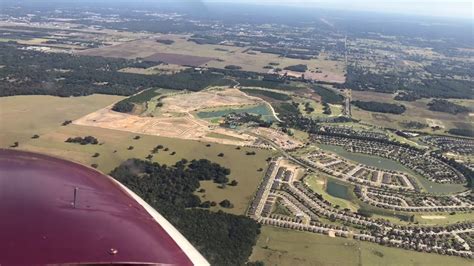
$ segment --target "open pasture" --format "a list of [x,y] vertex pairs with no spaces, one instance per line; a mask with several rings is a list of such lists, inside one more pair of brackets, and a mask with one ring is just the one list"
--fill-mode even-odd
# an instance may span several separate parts
[[[455,115],[447,113],[431,111],[429,110],[427,105],[432,99],[423,99],[412,102],[398,102],[393,99],[394,95],[390,94],[364,91],[352,91],[352,96],[353,100],[372,101],[391,103],[402,104],[406,107],[406,111],[400,115],[385,113],[368,112],[355,107],[352,108],[352,114],[354,118],[373,125],[382,127],[395,128],[403,127],[403,121],[415,121],[430,125],[431,126],[438,126],[444,130],[437,132],[439,134],[448,129],[457,127],[457,123],[466,123],[466,121],[470,121],[471,125],[474,120],[466,113],[462,113]],[[462,104],[466,105],[469,104],[474,105],[474,100],[463,100]],[[429,127],[422,130],[428,132],[433,132]]]
[[199,66],[207,63],[212,60],[214,60],[214,58],[210,57],[194,56],[190,55],[186,55],[171,53],[155,53],[143,59],[147,61],[158,62],[164,62],[170,64],[174,64],[188,66]]
[[62,98],[51,96],[20,96],[4,97],[0,98],[0,147],[7,147],[16,142],[22,143],[31,139],[34,134],[40,135],[46,132],[60,128],[62,123],[66,120],[73,120],[125,98],[121,96],[99,95],[89,95],[91,96]]
[[[234,146],[197,141],[146,135],[123,131],[70,124],[66,126],[60,126],[66,120],[73,120],[93,111],[107,106],[123,98],[119,96],[99,95],[90,96],[65,98],[46,96],[17,96],[0,98],[0,120],[2,127],[0,134],[0,148],[9,148],[13,142],[18,141],[19,145],[16,149],[27,150],[56,156],[87,165],[96,164],[98,170],[107,173],[129,158],[139,158],[144,159],[156,145],[163,145],[164,149],[153,155],[152,161],[170,165],[183,158],[189,160],[206,158],[232,170],[229,179],[238,181],[238,186],[228,186],[222,189],[212,182],[204,182],[200,185],[207,191],[199,194],[203,201],[208,200],[219,202],[227,198],[234,204],[234,208],[221,210],[237,214],[244,214],[249,202],[253,196],[263,174],[257,169],[265,167],[267,158],[273,155],[273,151],[244,147],[238,149]],[[96,137],[99,141],[99,145],[82,145],[65,142],[66,138],[90,135]],[[32,139],[33,134],[38,134],[40,138]],[[256,155],[246,155],[251,151],[255,151]],[[222,209],[217,205],[214,210]],[[93,157],[96,152],[99,156]],[[141,138],[135,139],[137,135]],[[223,153],[222,157],[217,155]]]

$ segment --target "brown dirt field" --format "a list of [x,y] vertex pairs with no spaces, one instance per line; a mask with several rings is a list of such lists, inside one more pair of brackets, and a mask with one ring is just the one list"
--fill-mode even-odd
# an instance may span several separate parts
[[144,59],[144,60],[156,62],[164,62],[169,64],[173,64],[189,66],[199,66],[207,63],[215,58],[188,55],[169,53],[155,53],[145,58]]
[[217,88],[193,93],[178,93],[167,97],[162,100],[163,106],[155,111],[158,111],[151,116],[142,116],[116,112],[112,111],[110,106],[89,114],[72,122],[77,125],[90,126],[158,136],[194,140],[199,140],[224,144],[244,146],[253,146],[257,139],[256,137],[233,130],[217,127],[206,121],[193,116],[190,112],[198,110],[228,106],[240,106],[251,105],[264,102],[261,99],[249,96],[237,89],[221,89]]
[[[199,140],[224,144],[244,146],[251,145],[255,142],[256,138],[245,134],[240,134],[231,130],[220,128],[213,128],[208,122],[201,120],[195,118],[191,115],[180,117],[173,117],[169,118],[163,117],[159,118],[151,117],[145,117],[115,112],[108,108],[104,108],[74,121],[73,123],[77,125],[88,126],[118,130],[142,134],[174,138],[194,140]],[[228,139],[222,138],[216,138],[208,133],[213,132],[230,137]]]

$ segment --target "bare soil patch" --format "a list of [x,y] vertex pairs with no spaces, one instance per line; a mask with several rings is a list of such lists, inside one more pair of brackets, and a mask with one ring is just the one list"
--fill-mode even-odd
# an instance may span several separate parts
[[239,131],[218,127],[207,121],[199,119],[191,114],[192,111],[229,106],[244,106],[263,102],[261,99],[249,96],[236,89],[214,89],[193,93],[180,93],[168,96],[162,100],[163,106],[158,109],[154,112],[154,116],[142,116],[116,112],[112,111],[110,106],[87,115],[73,122],[78,125],[89,126],[125,131],[136,133],[175,138],[195,140],[242,146],[255,146],[257,138]]
[[[143,117],[129,114],[114,112],[108,107],[87,115],[73,122],[75,124],[85,126],[92,126],[97,127],[131,132],[135,133],[175,138],[195,140],[199,140],[224,144],[237,145],[243,146],[247,145],[251,146],[255,142],[256,138],[248,135],[221,128],[214,128],[208,122],[201,120],[195,118],[191,115],[180,117]],[[228,138],[216,138],[208,134],[212,132],[230,137]]]

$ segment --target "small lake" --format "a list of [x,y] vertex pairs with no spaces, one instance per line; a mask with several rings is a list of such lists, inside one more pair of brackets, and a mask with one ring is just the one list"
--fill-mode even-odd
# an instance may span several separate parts
[[347,151],[341,146],[334,145],[318,144],[317,146],[324,150],[334,153],[342,157],[355,162],[374,167],[382,169],[397,171],[406,173],[415,177],[419,182],[423,188],[427,191],[431,193],[436,193],[440,194],[445,193],[453,193],[462,191],[467,190],[465,186],[458,184],[441,184],[430,181],[423,177],[417,174],[412,170],[404,166],[398,162],[393,160],[377,156],[369,155],[360,153],[356,153]]
[[269,107],[265,104],[261,104],[259,105],[240,108],[231,108],[219,110],[198,112],[197,116],[202,119],[206,119],[220,117],[224,116],[231,113],[242,113],[246,112],[247,113],[261,115],[263,120],[268,121],[275,121],[275,119]]
[[326,192],[330,195],[339,198],[348,200],[352,200],[351,199],[349,192],[349,188],[346,186],[342,184],[334,182],[335,181],[328,180],[326,186]]

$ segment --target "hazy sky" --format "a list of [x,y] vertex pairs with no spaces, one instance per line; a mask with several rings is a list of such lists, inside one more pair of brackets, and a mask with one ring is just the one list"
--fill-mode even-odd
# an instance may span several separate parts
[[211,2],[234,2],[258,4],[275,4],[284,5],[307,6],[353,10],[360,10],[382,12],[437,16],[454,17],[473,18],[474,9],[473,0],[204,0]]

